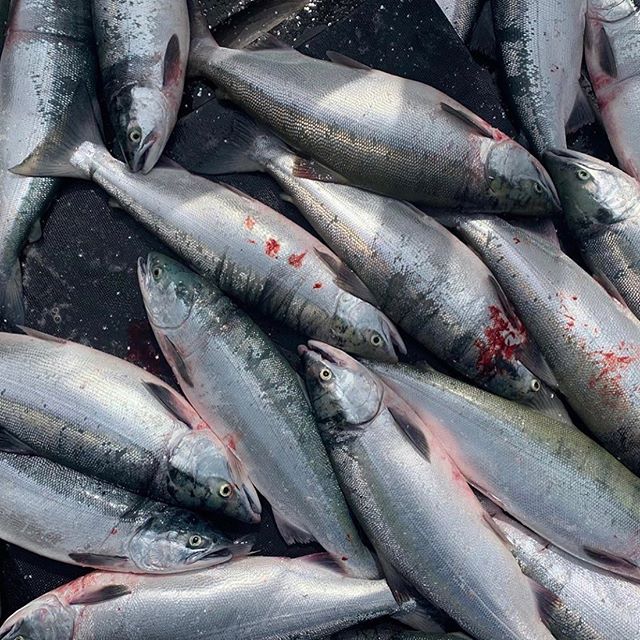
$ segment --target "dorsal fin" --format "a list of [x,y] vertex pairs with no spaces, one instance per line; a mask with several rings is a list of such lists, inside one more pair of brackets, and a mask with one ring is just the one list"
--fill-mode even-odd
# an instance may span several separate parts
[[156,399],[176,418],[192,429],[197,429],[203,426],[203,420],[185,399],[171,388],[160,384],[144,380],[143,384]]
[[115,584],[113,585],[109,585],[93,591],[89,591],[85,593],[79,593],[72,598],[69,602],[70,605],[91,604],[96,604],[122,597],[131,593],[130,588],[122,584]]
[[336,64],[350,68],[362,70],[371,71],[372,69],[371,67],[363,63],[353,59],[343,54],[333,51],[327,51],[326,54],[327,58],[332,62]]

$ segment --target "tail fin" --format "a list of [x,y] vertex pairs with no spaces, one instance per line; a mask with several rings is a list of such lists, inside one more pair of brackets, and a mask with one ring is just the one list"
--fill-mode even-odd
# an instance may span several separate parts
[[72,177],[84,179],[88,179],[87,172],[80,168],[71,164],[71,157],[84,142],[90,142],[100,147],[104,146],[100,129],[100,120],[99,111],[94,95],[90,93],[85,84],[81,83],[75,91],[71,106],[68,112],[50,138],[44,141],[20,164],[10,169],[12,173],[25,176],[36,177]]
[[0,318],[2,322],[0,329],[5,330],[14,326],[24,324],[24,312],[22,278],[22,273],[19,260],[16,260],[9,273],[4,277],[0,279],[2,285],[0,288]]
[[208,57],[208,53],[213,49],[217,49],[219,45],[212,36],[208,22],[201,8],[199,0],[187,0],[190,22],[190,33],[191,39],[188,66],[190,74],[194,75],[198,75],[206,64]]

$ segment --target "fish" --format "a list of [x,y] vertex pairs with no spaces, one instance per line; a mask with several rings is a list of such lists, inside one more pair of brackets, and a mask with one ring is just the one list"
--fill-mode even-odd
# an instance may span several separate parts
[[339,350],[315,341],[299,347],[307,386],[332,463],[351,508],[377,552],[393,583],[404,582],[456,620],[463,629],[479,640],[553,639],[542,622],[533,585],[524,577],[503,541],[499,537],[470,488],[441,445],[411,409],[362,364]]
[[271,134],[244,119],[235,119],[232,134],[204,160],[198,160],[199,169],[205,173],[222,174],[240,171],[265,171],[275,179],[330,249],[343,259],[365,284],[389,318],[426,348],[466,377],[495,393],[541,406],[558,404],[550,399],[553,376],[520,321],[514,314],[491,273],[478,256],[441,224],[410,204],[351,186],[310,180],[295,175],[295,166],[302,159]]
[[435,0],[445,15],[456,31],[462,41],[466,42],[470,36],[477,19],[482,4],[481,0]]
[[465,634],[459,633],[434,633],[414,631],[409,631],[398,627],[387,625],[379,625],[375,627],[360,629],[350,629],[328,637],[324,640],[470,640]]
[[298,167],[298,174],[323,180],[345,182],[399,198],[445,208],[466,208],[476,211],[499,211],[527,216],[549,214],[559,209],[557,194],[545,169],[523,147],[454,100],[432,87],[366,67],[339,54],[331,53],[334,62],[314,59],[292,49],[252,50],[231,49],[217,46],[195,2],[190,0],[192,42],[189,63],[190,72],[217,86],[226,98],[272,129],[289,144],[315,160]]
[[535,341],[539,346],[557,381],[561,392],[595,438],[610,452],[636,473],[640,473],[640,324],[632,314],[610,296],[608,292],[556,246],[503,220],[479,217],[471,221],[458,216],[454,223],[463,239],[479,253],[502,287]]
[[215,568],[170,576],[146,576],[97,572],[84,576],[38,598],[9,617],[0,628],[0,640],[17,640],[21,637],[33,640],[92,640],[153,638],[157,640],[173,640],[180,637],[196,637],[206,640],[276,640],[319,637],[371,619],[413,608],[416,603],[411,600],[398,604],[385,580],[366,580],[347,577],[322,554],[297,558],[271,557],[241,558]]
[[186,74],[189,45],[189,16],[185,0],[92,0],[94,26],[104,93],[117,144],[131,171],[148,173],[158,162],[175,124],[181,103]]
[[229,561],[234,554],[248,554],[252,545],[249,538],[231,540],[195,513],[151,500],[90,477],[41,457],[0,452],[0,479],[3,491],[0,507],[0,538],[45,557],[65,563],[108,570],[138,573],[169,573],[192,570]]
[[79,83],[93,88],[96,70],[92,47],[93,37],[89,4],[83,0],[22,0],[12,3],[4,47],[0,61],[0,211],[0,322],[4,330],[18,324],[24,324],[24,307],[20,253],[27,242],[37,240],[41,235],[40,218],[54,199],[59,185],[58,178],[23,178],[8,171],[36,145],[53,134],[57,126],[68,117],[74,94]]
[[375,359],[397,361],[397,351],[405,353],[406,347],[396,328],[378,308],[372,294],[355,274],[332,252],[311,234],[278,212],[233,187],[194,175],[176,165],[162,166],[147,174],[132,174],[125,165],[112,157],[104,146],[93,114],[87,107],[87,95],[82,92],[77,95],[76,112],[73,125],[63,125],[56,138],[43,143],[11,171],[27,175],[64,175],[92,181],[100,186],[129,213],[200,273],[236,299],[300,333],[326,340],[348,351]]
[[572,640],[608,640],[621,637],[627,640],[638,640],[640,636],[640,588],[638,584],[594,567],[566,554],[524,527],[493,505],[483,505],[492,514],[494,521],[510,543],[512,552],[525,574],[551,591],[558,599],[550,611],[551,630],[557,637]]
[[574,127],[593,116],[580,84],[587,0],[491,0],[491,5],[500,61],[508,90],[508,99],[512,104],[520,125],[536,154],[540,155],[548,148],[566,149],[566,130],[570,120],[574,120]]
[[247,466],[251,479],[259,491],[271,504],[279,531],[287,543],[318,541],[348,573],[356,577],[375,578],[379,574],[373,558],[360,539],[332,470],[300,379],[271,341],[247,315],[237,307],[218,289],[177,262],[160,254],[152,253],[139,263],[139,280],[145,307],[155,335],[186,396],[204,419],[222,428],[218,435],[234,449]]
[[636,106],[640,97],[640,6],[633,0],[588,0],[585,45],[585,60],[600,112],[601,119],[620,167],[635,178],[640,179],[640,136],[637,132],[638,111]]
[[259,522],[261,511],[259,497],[237,455],[226,447],[181,396],[159,379],[133,364],[86,346],[25,329],[29,336],[0,333],[0,451],[42,456],[85,474],[155,500],[195,509],[204,509],[252,523]]
[[486,392],[438,372],[424,364],[419,368],[408,365],[384,365],[368,362],[369,368],[410,405],[446,450],[469,483],[543,538],[582,560],[635,580],[640,580],[640,548],[637,541],[640,528],[640,479],[580,430],[521,405]]
[[579,247],[586,264],[593,275],[614,297],[627,306],[636,317],[640,318],[640,184],[626,173],[606,162],[585,154],[570,151],[547,151],[545,162],[553,176],[563,202],[564,218]]

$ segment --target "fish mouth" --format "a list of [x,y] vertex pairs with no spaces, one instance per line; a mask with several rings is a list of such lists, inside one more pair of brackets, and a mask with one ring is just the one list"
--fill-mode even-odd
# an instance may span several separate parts
[[314,353],[320,356],[327,361],[338,366],[346,366],[349,361],[345,358],[346,354],[338,349],[320,341],[313,340],[309,340],[306,345],[299,345],[298,350],[299,355],[304,358],[308,354]]
[[187,560],[187,565],[195,565],[201,563],[206,563],[207,565],[224,563],[232,559],[234,554],[227,548],[223,548],[205,552],[197,556],[195,556]]
[[[401,355],[407,355],[407,349],[404,341],[398,329],[390,320],[385,317],[384,327],[391,343]],[[390,358],[389,362],[397,364],[398,360],[397,354],[394,352],[390,354]]]
[[562,210],[562,204],[557,189],[553,180],[542,164],[538,163],[539,166],[536,168],[538,172],[540,180],[546,188],[556,213],[560,213]]

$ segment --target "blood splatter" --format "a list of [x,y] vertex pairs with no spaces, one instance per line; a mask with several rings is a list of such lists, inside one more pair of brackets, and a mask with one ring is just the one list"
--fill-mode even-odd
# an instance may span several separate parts
[[235,452],[236,450],[236,443],[235,439],[233,435],[228,435],[230,436],[225,437],[224,441],[228,448]]
[[519,244],[521,241],[518,237],[514,237],[513,240],[515,244]]
[[[621,353],[612,351],[598,350],[590,352],[590,356],[597,360],[597,363],[600,368],[598,373],[590,377],[588,384],[589,389],[597,389],[606,396],[620,397],[625,395],[625,391],[622,385],[622,375],[631,365],[638,361],[640,354]],[[620,349],[624,348],[624,341],[619,344]]]
[[249,238],[248,243],[253,244],[255,245],[256,243],[256,241],[252,239],[250,239]]
[[111,535],[116,535],[118,533],[118,529],[115,527],[113,527],[111,531]]
[[295,268],[300,268],[307,253],[306,251],[299,254],[291,254],[288,259],[288,263]]
[[319,289],[323,287],[322,283],[318,282],[316,282],[313,286],[314,289]]
[[503,310],[493,304],[489,308],[491,324],[484,329],[485,340],[477,339],[474,344],[478,348],[479,352],[476,364],[479,371],[489,373],[501,363],[512,361],[518,348],[527,340],[526,330],[521,323],[517,326],[511,323],[503,311]]
[[273,238],[268,238],[265,244],[265,251],[266,255],[273,258],[277,258],[279,252],[281,247],[279,242]]
[[251,230],[255,227],[256,222],[254,218],[250,216],[247,216],[244,221],[243,225],[246,229]]

